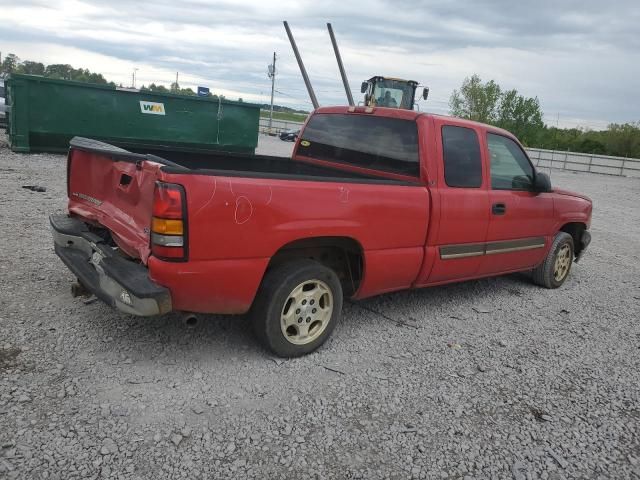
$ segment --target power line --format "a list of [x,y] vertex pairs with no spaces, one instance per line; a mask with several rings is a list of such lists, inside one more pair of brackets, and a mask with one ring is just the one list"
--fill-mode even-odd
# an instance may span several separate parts
[[280,91],[279,90],[275,90],[275,92],[285,96],[291,98],[295,100],[301,101],[308,104],[313,105],[313,103],[307,100],[300,99],[299,97],[296,97]]

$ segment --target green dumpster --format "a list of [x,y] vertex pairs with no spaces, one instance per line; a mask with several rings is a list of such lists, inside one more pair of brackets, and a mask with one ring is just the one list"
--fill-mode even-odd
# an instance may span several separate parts
[[10,108],[7,116],[9,143],[12,150],[18,152],[63,152],[67,150],[69,141],[73,136],[81,136],[99,140],[135,151],[151,150],[156,151],[168,150],[189,152],[212,151],[224,151],[253,154],[257,145],[260,107],[254,104],[210,97],[202,97],[155,93],[109,86],[54,79],[37,76],[13,74],[6,81],[6,101]]

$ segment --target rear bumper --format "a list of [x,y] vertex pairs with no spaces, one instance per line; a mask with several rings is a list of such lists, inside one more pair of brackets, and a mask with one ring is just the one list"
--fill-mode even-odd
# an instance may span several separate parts
[[149,278],[148,269],[143,265],[127,259],[122,256],[110,246],[104,243],[103,239],[89,230],[86,224],[78,219],[64,215],[51,215],[50,220],[56,253],[69,269],[86,288],[107,304],[126,313],[142,316],[150,316],[166,313],[172,310],[171,294],[168,289],[157,284]]

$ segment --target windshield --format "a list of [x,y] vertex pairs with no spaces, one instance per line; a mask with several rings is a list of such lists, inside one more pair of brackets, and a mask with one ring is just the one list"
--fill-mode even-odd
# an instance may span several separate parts
[[403,81],[387,79],[377,81],[373,94],[377,106],[407,109],[412,109],[414,90],[413,86]]

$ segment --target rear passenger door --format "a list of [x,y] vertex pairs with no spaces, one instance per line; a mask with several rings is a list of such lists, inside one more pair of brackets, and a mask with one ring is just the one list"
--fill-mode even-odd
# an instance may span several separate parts
[[431,226],[437,229],[435,240],[436,250],[429,252],[436,257],[427,279],[419,284],[445,282],[474,276],[479,268],[482,258],[489,220],[489,210],[488,187],[484,172],[480,137],[481,131],[471,126],[448,125],[436,121],[436,140],[439,156],[442,160],[442,168],[438,175],[437,188],[432,189],[432,194],[438,196],[439,214],[439,223]]
[[488,132],[486,136],[487,150],[489,158],[490,182],[489,197],[491,212],[487,238],[486,254],[483,260],[479,273],[484,274],[497,273],[532,267],[542,261],[553,229],[553,200],[549,193],[537,193],[533,192],[534,168],[521,146],[511,138],[495,133]]

